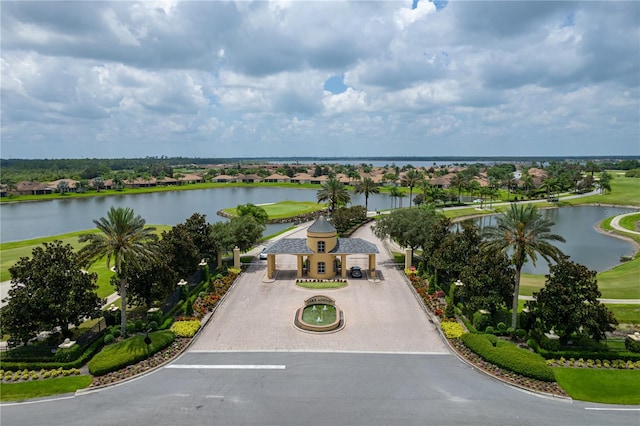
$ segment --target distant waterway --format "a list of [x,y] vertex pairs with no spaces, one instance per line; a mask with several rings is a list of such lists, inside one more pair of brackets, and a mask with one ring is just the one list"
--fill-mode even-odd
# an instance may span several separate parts
[[[634,246],[629,242],[597,232],[595,225],[602,220],[609,217],[634,211],[636,210],[614,207],[590,206],[575,206],[540,210],[544,216],[554,222],[551,232],[563,236],[567,242],[553,243],[575,262],[588,266],[592,270],[601,272],[612,268],[620,264],[620,256],[633,254]],[[534,274],[548,274],[549,270],[547,262],[538,255],[536,266],[529,261],[523,266],[523,272]],[[481,227],[494,226],[496,217],[492,215],[469,220]]]
[[[120,195],[104,197],[70,198],[37,202],[0,204],[0,235],[2,242],[18,241],[96,228],[92,220],[106,216],[109,207],[130,207],[149,224],[159,224],[174,225],[183,222],[194,213],[204,214],[210,223],[226,220],[215,213],[219,210],[247,203],[259,204],[274,203],[285,200],[300,201],[317,201],[317,190],[309,189],[252,187],[229,187],[208,189]],[[586,265],[591,269],[603,271],[618,265],[620,256],[633,254],[633,246],[628,242],[598,233],[594,228],[595,224],[604,218],[632,211],[628,209],[611,207],[582,206],[543,210],[544,215],[555,222],[553,232],[563,236],[568,242],[557,244],[572,260]],[[372,194],[369,198],[369,211],[392,208],[393,201],[388,194]],[[539,259],[536,268],[530,263],[525,264],[524,272],[540,274],[549,273],[545,259]],[[474,220],[479,226],[493,226],[495,217],[486,216]],[[288,224],[267,225],[266,236],[287,228]],[[352,205],[364,205],[364,196],[351,193]],[[403,205],[408,206],[408,199],[404,198]],[[399,199],[394,203],[399,206]]]
[[[0,238],[2,242],[18,241],[95,228],[93,221],[105,216],[110,207],[130,207],[149,224],[164,224],[172,226],[183,222],[194,213],[205,214],[209,223],[226,220],[215,213],[219,210],[247,203],[259,204],[274,203],[285,200],[298,201],[317,201],[317,190],[308,189],[252,187],[231,187],[196,190],[186,190],[138,194],[117,195],[102,197],[68,198],[35,202],[0,204]],[[387,195],[372,194],[369,198],[369,210],[391,208],[391,198]],[[266,235],[275,233],[289,226],[288,224],[267,225]],[[364,205],[364,196],[352,194],[352,204],[357,205]],[[408,200],[404,199],[404,205],[408,205]]]

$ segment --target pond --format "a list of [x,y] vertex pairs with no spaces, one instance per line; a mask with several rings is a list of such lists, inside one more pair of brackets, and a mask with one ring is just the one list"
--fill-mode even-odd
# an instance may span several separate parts
[[[250,187],[231,187],[197,190],[188,190],[139,194],[118,195],[102,197],[72,198],[36,202],[0,204],[0,240],[4,242],[17,241],[95,228],[93,221],[105,216],[110,207],[130,207],[149,224],[175,225],[183,222],[194,213],[198,212],[205,215],[210,223],[226,220],[215,213],[219,210],[247,203],[260,204],[277,202],[286,200],[299,201],[317,201],[317,190],[310,189]],[[390,208],[390,196],[374,194],[369,197],[369,210]],[[286,228],[288,224],[268,225],[266,235],[272,234]],[[351,193],[352,205],[364,205],[364,196]]]
[[[5,242],[23,240],[95,228],[93,220],[105,216],[109,207],[130,207],[149,224],[161,224],[174,225],[183,222],[195,212],[205,214],[209,223],[226,220],[216,214],[218,210],[247,203],[260,204],[289,200],[296,201],[316,201],[317,190],[311,189],[248,187],[231,187],[210,189],[163,192],[158,193],[65,199],[26,203],[0,204],[0,241]],[[565,237],[567,243],[558,246],[574,260],[598,271],[606,270],[618,264],[621,255],[633,254],[633,247],[630,243],[598,233],[594,230],[594,225],[604,218],[634,210],[608,207],[583,206],[544,210],[544,214],[556,223],[552,231]],[[369,210],[387,209],[391,207],[389,194],[372,194],[369,198]],[[525,265],[525,272],[543,274],[549,271],[542,258],[535,269],[530,263]],[[288,224],[268,225],[266,234],[272,234],[286,228]],[[351,193],[352,205],[364,205],[364,196]],[[475,220],[481,226],[490,226],[493,220],[490,216]],[[406,198],[403,205],[409,205]]]
[[[566,243],[553,243],[566,254],[570,256],[572,261],[585,265],[590,269],[600,272],[610,269],[619,264],[621,256],[633,254],[633,245],[623,240],[602,234],[595,230],[594,225],[605,218],[633,211],[632,209],[592,206],[576,206],[541,210],[542,214],[553,222],[552,232],[565,237]],[[529,260],[523,267],[523,273],[546,274],[550,271],[545,260],[538,256],[535,268]],[[487,216],[470,220],[480,227],[495,226],[495,216]]]

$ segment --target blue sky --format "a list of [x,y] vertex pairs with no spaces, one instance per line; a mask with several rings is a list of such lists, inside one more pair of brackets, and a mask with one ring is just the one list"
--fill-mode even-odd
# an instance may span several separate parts
[[0,93],[1,135],[0,158],[60,158],[174,156],[205,157],[409,155],[426,156],[561,155],[640,155],[640,2],[478,1],[272,1],[164,1],[64,2],[1,1],[1,68]]

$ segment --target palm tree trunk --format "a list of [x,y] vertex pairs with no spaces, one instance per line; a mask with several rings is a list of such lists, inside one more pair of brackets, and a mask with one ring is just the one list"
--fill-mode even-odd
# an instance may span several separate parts
[[519,296],[519,289],[521,273],[521,266],[516,266],[515,284],[514,289],[512,309],[512,321],[511,326],[515,331],[517,327],[517,316]]
[[126,330],[126,323],[127,325],[126,314],[127,304],[126,299],[127,295],[126,294],[126,281],[123,277],[120,280],[120,285],[121,307],[121,334],[123,337],[127,337]]

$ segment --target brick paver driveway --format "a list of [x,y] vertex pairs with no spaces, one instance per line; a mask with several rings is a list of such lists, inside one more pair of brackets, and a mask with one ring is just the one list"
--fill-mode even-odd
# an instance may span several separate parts
[[[347,288],[328,290],[307,290],[295,286],[295,257],[283,255],[277,257],[278,276],[274,282],[265,282],[266,262],[256,260],[248,270],[243,273],[214,316],[191,347],[189,351],[295,351],[441,353],[449,353],[437,331],[407,285],[399,270],[392,264],[393,260],[381,241],[372,234],[368,224],[353,235],[376,243],[380,252],[376,260],[383,279],[379,282],[372,282],[366,279],[350,279]],[[345,327],[338,332],[327,334],[313,334],[300,331],[293,324],[295,311],[303,305],[305,299],[318,293],[332,297],[344,312]],[[366,269],[367,257],[350,256],[347,260],[349,267],[355,264]],[[293,237],[302,238],[306,236],[306,228],[298,230]]]

